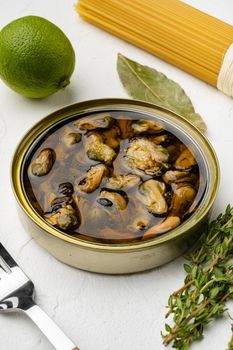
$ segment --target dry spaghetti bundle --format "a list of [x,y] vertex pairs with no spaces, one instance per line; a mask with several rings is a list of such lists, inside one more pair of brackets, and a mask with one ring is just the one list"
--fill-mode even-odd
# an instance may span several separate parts
[[223,22],[196,9],[178,0],[80,0],[76,7],[79,14],[87,21],[125,40],[177,66],[216,87],[228,95],[233,96],[233,26]]

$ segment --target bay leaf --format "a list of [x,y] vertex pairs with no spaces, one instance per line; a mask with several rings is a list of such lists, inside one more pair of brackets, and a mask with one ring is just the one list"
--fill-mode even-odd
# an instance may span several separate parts
[[202,131],[206,131],[207,128],[205,123],[199,114],[195,112],[192,102],[180,85],[174,81],[168,78],[162,73],[150,67],[138,63],[118,53],[117,70],[122,83],[129,95],[136,99],[156,104],[166,108],[182,116]]

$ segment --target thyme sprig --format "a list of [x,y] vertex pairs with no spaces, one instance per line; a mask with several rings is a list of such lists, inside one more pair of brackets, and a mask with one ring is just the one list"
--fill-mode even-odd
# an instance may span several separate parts
[[230,341],[229,341],[227,350],[233,350],[233,325],[231,326],[232,334]]
[[[200,244],[197,249],[186,257],[187,263],[184,264],[184,268],[187,274],[182,287],[171,295],[168,300],[168,310],[166,317],[173,315],[174,325],[165,324],[166,334],[162,334],[164,344],[167,345],[173,342],[173,348],[181,350],[185,350],[189,349],[191,343],[196,340],[200,340],[203,336],[204,327],[208,324],[215,318],[223,314],[226,310],[226,303],[227,299],[233,298],[233,207],[228,206],[224,214],[219,215],[216,220],[211,222],[202,237]],[[228,345],[228,350],[233,350],[233,339],[231,339]]]

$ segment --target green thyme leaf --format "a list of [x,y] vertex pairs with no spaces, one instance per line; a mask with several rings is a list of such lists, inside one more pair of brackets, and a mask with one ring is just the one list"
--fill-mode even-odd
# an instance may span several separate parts
[[165,329],[168,333],[169,332],[172,330],[170,326],[167,324],[165,324]]
[[233,324],[231,328],[232,332],[232,335],[229,344],[228,342],[228,346],[227,350],[233,350]]
[[190,265],[186,264],[184,264],[184,270],[189,274],[190,273],[192,269]]
[[195,112],[192,102],[178,83],[168,78],[162,73],[150,67],[142,65],[118,53],[117,67],[118,73],[122,83],[129,95],[136,99],[152,103],[166,108],[180,115],[186,119],[201,130],[205,132],[207,128],[205,123],[199,114]]
[[213,287],[215,288],[211,289],[209,295],[211,299],[217,298],[216,297],[220,290],[219,287]]

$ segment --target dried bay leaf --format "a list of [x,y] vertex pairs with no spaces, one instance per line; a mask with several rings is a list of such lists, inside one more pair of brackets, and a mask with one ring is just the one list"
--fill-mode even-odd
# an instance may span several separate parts
[[205,123],[199,114],[195,112],[193,105],[191,101],[179,84],[172,80],[167,78],[164,74],[150,67],[142,65],[118,53],[117,67],[118,73],[122,83],[129,95],[136,99],[156,104],[166,108],[182,116],[197,127],[202,131],[206,131],[207,128]]

